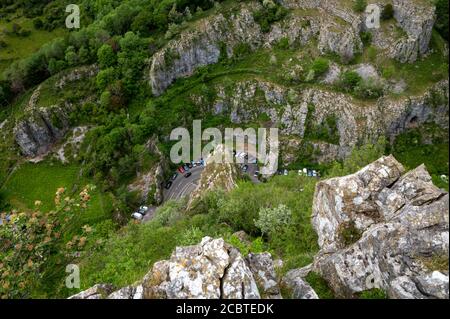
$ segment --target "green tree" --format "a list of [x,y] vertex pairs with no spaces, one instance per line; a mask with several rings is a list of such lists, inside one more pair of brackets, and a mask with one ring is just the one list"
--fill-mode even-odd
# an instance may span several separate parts
[[117,58],[111,46],[107,44],[105,44],[101,46],[97,52],[97,57],[100,68],[104,69],[113,66],[116,62]]
[[114,68],[112,67],[111,67],[104,70],[102,70],[97,74],[96,81],[97,88],[101,91],[103,91],[112,83],[113,83],[116,78],[116,74],[117,74]]
[[255,222],[255,226],[259,228],[264,235],[268,235],[273,236],[282,232],[284,228],[290,224],[292,216],[292,211],[285,205],[281,204],[274,208],[261,208],[259,211],[259,218]]
[[66,50],[65,55],[65,59],[66,61],[69,66],[73,66],[77,65],[78,61],[78,57],[73,46],[69,46]]

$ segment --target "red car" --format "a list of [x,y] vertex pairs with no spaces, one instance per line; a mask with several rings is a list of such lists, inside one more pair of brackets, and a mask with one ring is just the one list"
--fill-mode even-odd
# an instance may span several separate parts
[[178,170],[182,175],[185,171],[183,167],[179,167]]

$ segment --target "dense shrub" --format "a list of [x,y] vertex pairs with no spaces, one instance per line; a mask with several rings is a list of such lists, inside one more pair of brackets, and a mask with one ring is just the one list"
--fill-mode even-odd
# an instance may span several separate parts
[[316,58],[313,63],[311,67],[311,68],[314,72],[315,77],[316,76],[320,76],[327,72],[329,69],[329,62],[327,59],[323,58]]
[[372,42],[372,33],[367,31],[363,32],[361,32],[360,35],[361,40],[363,43],[363,44],[367,46],[368,45]]
[[447,40],[448,43],[449,39],[449,2],[446,0],[435,0],[436,12],[437,16],[436,20],[435,25],[436,30],[440,33],[443,38]]
[[105,44],[101,46],[97,52],[97,58],[99,65],[101,69],[105,69],[111,67],[116,63],[117,59],[116,55],[113,50],[111,46],[107,44]]
[[288,226],[291,222],[292,212],[287,206],[281,204],[276,207],[272,208],[261,208],[259,211],[259,217],[255,222],[255,226],[259,228],[264,235],[268,235],[273,236],[280,233],[284,231],[284,228]]
[[277,3],[275,3],[272,1],[264,1],[263,8],[256,12],[255,12],[253,16],[255,20],[260,26],[263,32],[269,32],[272,24],[283,19],[287,14],[287,9],[286,9]]
[[43,28],[44,26],[44,24],[41,18],[35,18],[33,21],[33,26],[37,29],[39,30]]
[[394,16],[394,9],[392,4],[389,3],[385,5],[381,13],[381,19],[384,20],[388,20],[393,18]]
[[383,94],[383,88],[381,84],[374,80],[370,79],[366,81],[362,81],[354,88],[354,92],[356,96],[362,99],[373,99],[381,97]]
[[362,78],[359,75],[359,74],[353,71],[346,71],[341,75],[340,82],[340,86],[344,91],[349,92],[353,92],[354,89],[362,82]]
[[354,0],[353,5],[353,10],[356,12],[360,13],[364,12],[364,11],[367,6],[367,1],[365,0]]

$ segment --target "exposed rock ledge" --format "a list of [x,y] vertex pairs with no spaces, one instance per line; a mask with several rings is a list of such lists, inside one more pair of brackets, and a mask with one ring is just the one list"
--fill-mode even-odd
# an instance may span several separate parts
[[160,261],[155,263],[151,271],[139,282],[134,285],[115,290],[114,286],[107,284],[99,284],[69,298],[72,299],[98,299],[102,298],[119,299],[201,299],[205,298],[212,299],[233,299],[277,298],[281,297],[276,274],[270,253],[250,254],[245,259],[237,249],[225,243],[223,239],[214,239],[206,237],[197,245],[176,248],[169,260]]
[[448,260],[449,246],[449,198],[447,193],[433,185],[429,174],[423,165],[403,175],[404,169],[391,155],[380,159],[352,175],[326,180],[317,184],[313,207],[312,225],[318,233],[320,250],[314,261],[314,270],[320,273],[338,297],[353,297],[365,290],[376,288],[386,290],[390,298],[448,298],[448,270],[432,268],[433,260],[443,256]]
[[176,79],[191,76],[198,67],[218,63],[222,53],[231,58],[235,47],[239,44],[247,44],[252,49],[270,47],[283,38],[288,38],[290,43],[308,44],[312,37],[318,38],[318,47],[321,53],[335,52],[345,60],[351,60],[362,48],[362,43],[357,30],[350,24],[344,21],[336,21],[336,17],[325,12],[318,12],[312,15],[301,15],[291,14],[283,21],[273,24],[270,32],[266,33],[262,32],[259,24],[255,22],[252,14],[262,6],[257,2],[253,1],[241,5],[239,13],[232,13],[230,17],[226,17],[222,14],[206,18],[196,23],[195,30],[191,29],[183,32],[178,38],[171,41],[162,49],[153,56],[150,71],[150,82],[153,93],[159,97]]
[[23,154],[28,157],[35,157],[47,153],[55,143],[59,141],[69,130],[69,117],[68,115],[71,109],[71,104],[66,104],[65,108],[56,106],[32,110],[31,113],[27,118],[18,122],[14,128],[14,134],[16,142],[19,146]]

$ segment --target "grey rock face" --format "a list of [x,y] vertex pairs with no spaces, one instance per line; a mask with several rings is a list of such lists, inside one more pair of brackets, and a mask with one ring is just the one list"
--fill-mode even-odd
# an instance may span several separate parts
[[69,129],[68,114],[68,110],[56,106],[53,107],[42,109],[32,111],[31,115],[27,118],[18,122],[14,129],[14,134],[16,142],[19,146],[23,154],[28,157],[35,157],[44,154],[50,150],[53,144],[60,140]]
[[159,149],[157,145],[159,141],[157,137],[151,137],[147,142],[145,146],[150,153],[155,155],[159,157],[159,162],[157,163],[147,171],[142,172],[138,172],[136,180],[132,183],[128,185],[129,191],[136,191],[140,193],[140,197],[142,202],[147,202],[150,191],[154,190],[153,196],[154,204],[159,205],[164,201],[163,193],[164,177],[165,173],[168,169],[168,165],[164,155]]
[[[337,146],[327,143],[316,143],[315,148],[319,153],[318,160],[325,162],[331,160],[345,158],[358,142],[366,143],[375,141],[379,136],[387,136],[392,142],[397,135],[412,127],[428,122],[433,122],[444,128],[448,128],[448,114],[448,80],[441,81],[422,95],[395,99],[382,98],[363,105],[347,95],[321,89],[309,88],[299,91],[266,81],[250,80],[235,83],[226,90],[220,84],[215,88],[217,95],[213,103],[207,103],[198,96],[192,94],[191,101],[203,109],[210,107],[210,112],[215,112],[213,106],[220,102],[222,115],[229,116],[231,121],[235,123],[244,123],[257,120],[261,114],[266,114],[268,118],[268,125],[279,127],[282,135],[292,135],[292,140],[304,138],[308,118],[317,125],[325,122],[328,117],[335,117],[339,142]],[[432,93],[443,97],[441,105],[433,105]],[[288,142],[281,146],[285,149],[291,148],[296,152],[296,141]]]
[[363,45],[358,33],[351,25],[343,26],[341,24],[331,21],[324,24],[321,28],[319,38],[319,43],[318,47],[321,53],[324,54],[328,52],[332,52],[338,54],[344,62],[348,62],[356,55],[354,54],[361,52]]
[[[27,157],[35,157],[46,154],[52,147],[56,143],[60,141],[69,130],[69,114],[73,109],[73,105],[67,101],[62,105],[55,105],[43,108],[38,107],[39,98],[41,93],[41,86],[38,86],[31,96],[25,109],[25,117],[17,121],[16,125],[13,131],[16,142],[19,146],[23,155]],[[66,74],[59,76],[54,88],[60,90],[72,82],[95,76],[98,72],[98,65],[91,65],[77,68]]]
[[394,16],[402,28],[407,33],[407,38],[404,38],[397,42],[391,53],[393,57],[397,58],[401,62],[409,62],[411,63],[417,60],[417,58],[427,53],[430,39],[431,39],[432,30],[435,20],[435,7],[431,5],[418,4],[417,2],[405,0],[393,0]]
[[[154,55],[150,66],[150,82],[153,93],[157,96],[161,95],[176,79],[192,75],[198,67],[217,63],[222,54],[232,58],[234,49],[239,44],[246,44],[252,49],[274,46],[281,38],[287,38],[290,44],[298,43],[302,45],[306,44],[314,37],[318,39],[318,47],[321,53],[333,52],[341,56],[343,60],[351,60],[362,48],[362,43],[359,36],[358,19],[344,10],[339,10],[336,5],[331,11],[318,11],[317,15],[306,16],[290,15],[285,20],[272,25],[270,32],[266,33],[262,32],[260,26],[253,20],[253,13],[262,7],[258,2],[249,2],[241,6],[241,11],[226,18],[222,14],[201,20],[196,26],[196,30],[187,30]],[[344,24],[336,22],[335,15],[345,17]]]
[[417,287],[419,291],[423,294],[432,298],[445,299],[449,299],[449,278],[448,274],[444,274],[439,271],[435,271],[422,275],[415,278],[417,283]]
[[392,281],[388,289],[388,293],[391,298],[398,299],[449,299],[449,279],[448,274],[446,275],[438,271],[434,271],[429,273],[414,277],[402,276],[397,278]]
[[[318,183],[313,203],[313,225],[319,236],[319,244],[321,249],[314,262],[314,270],[320,273],[338,297],[351,297],[362,291],[377,288],[387,291],[391,298],[423,298],[448,296],[448,277],[432,274],[422,259],[448,255],[448,225],[449,221],[448,194],[434,186],[425,167],[421,166],[402,176],[403,167],[390,155],[380,159],[352,175],[328,180]],[[352,242],[345,242],[343,233],[351,222],[361,235]]]
[[104,299],[109,295],[116,289],[113,285],[107,284],[98,284],[88,289],[70,297],[67,299]]
[[137,287],[130,286],[122,288],[110,294],[107,298],[108,299],[143,299],[143,289],[142,285],[138,285]]
[[263,297],[271,299],[277,299],[281,298],[280,290],[278,284],[272,257],[269,253],[252,254],[252,253],[245,258],[253,274],[257,284]]
[[311,270],[310,266],[304,268],[291,270],[283,277],[282,282],[282,286],[286,288],[291,293],[291,298],[296,299],[319,299],[318,295],[308,283],[303,279]]
[[262,290],[262,296],[269,298],[281,298],[271,256],[267,253],[259,254],[251,254],[245,259],[237,249],[225,243],[223,239],[214,239],[206,237],[197,245],[176,248],[169,260],[164,260],[156,262],[148,273],[142,280],[132,285],[117,290],[112,285],[104,284],[97,285],[69,298],[73,299],[170,299],[259,299],[261,295],[258,284]]
[[391,156],[384,157],[367,166],[355,174],[343,177],[334,178],[317,183],[314,199],[313,208],[312,223],[319,237],[318,241],[321,248],[330,250],[342,247],[340,236],[340,225],[350,221],[354,221],[356,229],[363,231],[375,222],[376,218],[380,218],[377,206],[373,200],[380,191],[397,180],[404,171],[404,167]]
[[260,297],[253,275],[239,251],[225,244],[224,239],[213,239],[206,236],[199,245],[177,248],[169,260],[156,263],[152,271],[143,282],[145,298],[179,298],[183,299],[200,298],[214,299],[221,298],[256,298]]
[[94,64],[94,65],[80,67],[73,70],[67,74],[63,75],[57,82],[54,86],[59,89],[63,89],[67,84],[83,79],[93,77],[97,75],[99,71],[99,69],[98,65]]
[[225,45],[225,54],[231,56],[235,45],[239,43],[245,43],[253,47],[261,45],[261,33],[259,25],[254,22],[252,14],[249,8],[244,7],[237,15],[234,15],[228,20],[221,14],[210,19],[205,19],[200,22],[196,30],[182,33],[179,39],[173,40],[164,48],[155,54],[153,58],[150,73],[150,78],[153,94],[160,95],[175,79],[192,75],[195,70],[199,67],[211,64],[218,62],[221,52],[221,44]]

